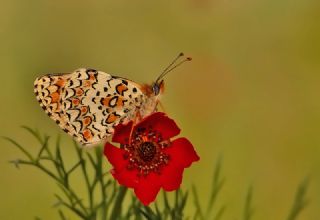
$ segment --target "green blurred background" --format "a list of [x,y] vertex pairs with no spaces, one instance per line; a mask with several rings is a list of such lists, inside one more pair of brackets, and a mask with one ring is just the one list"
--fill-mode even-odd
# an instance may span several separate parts
[[[193,57],[193,61],[178,69],[166,77],[166,90],[163,100],[166,112],[175,119],[182,129],[182,135],[191,139],[202,160],[186,171],[182,187],[188,189],[193,182],[199,189],[201,202],[205,203],[212,175],[213,166],[219,155],[223,155],[223,174],[226,178],[226,184],[222,191],[220,204],[226,204],[227,208],[224,219],[240,219],[246,192],[250,185],[254,185],[254,220],[285,219],[293,201],[293,197],[298,183],[308,175],[311,179],[308,195],[311,203],[300,219],[320,219],[320,101],[320,1],[316,0],[164,0],[158,1],[146,0],[126,1],[94,0],[90,1],[80,0],[31,0],[27,1],[11,0],[2,0],[0,10],[0,54],[1,76],[0,96],[1,102],[0,135],[12,137],[31,150],[35,149],[35,142],[19,125],[26,125],[36,128],[55,137],[61,133],[63,140],[66,144],[71,142],[46,115],[38,105],[33,93],[33,80],[43,73],[70,72],[79,67],[91,67],[143,83],[152,81],[163,68],[181,51]],[[0,219],[32,219],[37,215],[47,220],[57,219],[56,209],[51,208],[55,201],[53,193],[58,191],[56,184],[36,169],[25,167],[17,171],[8,161],[22,156],[20,152],[4,140],[0,140],[1,150]],[[66,145],[65,157],[73,160],[74,156]],[[187,207],[192,210],[192,200]]]

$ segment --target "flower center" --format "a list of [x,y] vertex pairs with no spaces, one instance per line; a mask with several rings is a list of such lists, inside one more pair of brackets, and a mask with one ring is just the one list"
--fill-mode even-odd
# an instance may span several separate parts
[[171,145],[170,140],[163,140],[161,133],[157,131],[152,129],[152,127],[145,128],[141,127],[134,131],[130,139],[128,144],[122,145],[122,148],[126,150],[126,154],[124,154],[124,158],[129,160],[128,167],[126,168],[130,170],[135,169],[139,171],[139,175],[147,175],[151,172],[160,173],[162,168],[167,165],[170,159],[169,155],[163,150]]
[[157,152],[156,145],[152,142],[145,142],[141,143],[137,150],[138,156],[145,162],[151,162],[154,158]]

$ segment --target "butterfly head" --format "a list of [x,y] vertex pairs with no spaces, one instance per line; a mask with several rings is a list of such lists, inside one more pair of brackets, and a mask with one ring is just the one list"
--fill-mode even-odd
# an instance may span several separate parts
[[162,79],[160,82],[156,82],[152,84],[152,91],[155,97],[156,96],[161,95],[163,93],[164,89],[164,82]]
[[188,57],[182,60],[179,61],[181,62],[177,62],[180,58],[184,56],[183,52],[182,54],[181,52],[162,72],[158,77],[151,87],[153,95],[156,96],[158,96],[162,94],[164,90],[164,83],[163,79],[165,75],[166,75],[173,70],[182,64],[187,61],[191,61],[193,59],[190,57]]

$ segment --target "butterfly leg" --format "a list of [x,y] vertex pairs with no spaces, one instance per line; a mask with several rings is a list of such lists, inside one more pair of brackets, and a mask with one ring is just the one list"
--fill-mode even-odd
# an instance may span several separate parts
[[[163,112],[166,112],[164,106],[161,101],[158,101],[158,103],[160,107]],[[156,107],[155,112],[158,110]]]
[[141,122],[142,118],[140,111],[137,111],[136,115],[133,120],[133,124],[135,125],[135,124],[139,123],[140,120]]

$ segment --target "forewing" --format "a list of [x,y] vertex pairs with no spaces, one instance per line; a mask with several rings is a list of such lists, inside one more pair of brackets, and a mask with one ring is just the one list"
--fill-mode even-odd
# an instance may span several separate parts
[[139,85],[128,80],[112,76],[103,72],[85,68],[77,70],[71,74],[61,75],[46,75],[36,80],[35,85],[35,91],[40,104],[51,118],[54,119],[63,130],[72,136],[83,145],[91,145],[99,143],[112,134],[115,126],[120,123],[124,123],[135,117],[139,108],[146,98],[142,91],[140,90]]

